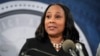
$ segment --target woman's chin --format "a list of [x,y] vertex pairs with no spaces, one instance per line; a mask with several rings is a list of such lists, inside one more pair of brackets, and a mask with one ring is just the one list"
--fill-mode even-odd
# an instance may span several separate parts
[[59,34],[53,33],[49,33],[48,35],[52,37],[54,37],[58,35]]

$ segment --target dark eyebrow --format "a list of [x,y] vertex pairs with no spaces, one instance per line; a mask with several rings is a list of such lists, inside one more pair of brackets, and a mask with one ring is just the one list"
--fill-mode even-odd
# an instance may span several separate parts
[[61,12],[56,12],[59,13]]

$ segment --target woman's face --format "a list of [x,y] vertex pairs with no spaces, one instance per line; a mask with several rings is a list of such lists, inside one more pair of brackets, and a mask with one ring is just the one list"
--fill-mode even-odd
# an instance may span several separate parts
[[63,32],[65,27],[65,19],[64,10],[58,5],[53,5],[50,7],[49,8],[46,13],[45,20],[45,29],[49,36],[55,36],[62,35]]

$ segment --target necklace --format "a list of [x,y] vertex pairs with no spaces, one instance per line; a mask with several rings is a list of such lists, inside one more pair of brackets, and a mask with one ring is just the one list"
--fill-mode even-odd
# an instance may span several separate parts
[[59,42],[61,43],[55,44],[57,43],[52,43],[54,48],[57,50],[55,51],[59,51],[60,47],[61,48],[63,41]]

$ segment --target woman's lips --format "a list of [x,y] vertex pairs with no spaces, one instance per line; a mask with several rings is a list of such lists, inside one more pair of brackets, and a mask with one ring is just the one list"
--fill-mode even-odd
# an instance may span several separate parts
[[48,26],[48,29],[53,30],[57,28],[56,26]]

